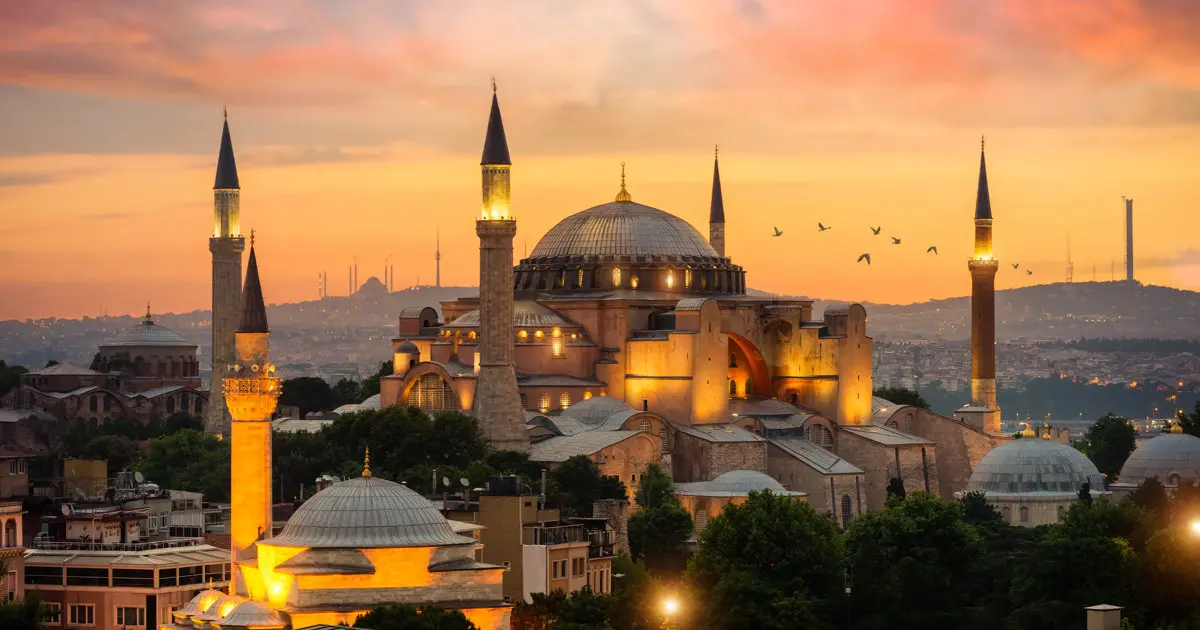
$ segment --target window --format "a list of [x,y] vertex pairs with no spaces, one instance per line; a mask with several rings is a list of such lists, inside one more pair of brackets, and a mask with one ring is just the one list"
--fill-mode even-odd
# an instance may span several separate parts
[[1058,506],[1057,509],[1057,516],[1060,521],[1062,520],[1065,514],[1065,510],[1064,506]]
[[846,529],[852,516],[852,502],[851,497],[847,494],[843,494],[841,501],[842,523],[843,529]]
[[815,424],[805,428],[805,438],[809,441],[828,450],[832,450],[833,446],[833,437],[831,432],[826,426],[819,424]]
[[171,569],[159,569],[159,587],[175,587],[178,583],[178,570],[173,568]]
[[520,393],[520,402],[522,409],[528,409],[527,395],[524,393]]
[[672,269],[668,269],[666,276],[666,285],[668,289],[672,289],[674,285],[674,273]]
[[1004,506],[1001,511],[1003,519],[1007,522],[1011,522],[1011,508],[1008,506]]
[[641,431],[650,432],[652,428],[651,422],[648,417],[643,417],[639,424],[639,430]]
[[697,532],[703,531],[707,524],[708,517],[706,509],[700,509],[696,511],[695,528]]
[[614,267],[612,273],[612,283],[615,288],[621,285],[621,269],[618,267]]
[[41,566],[31,565],[25,567],[25,576],[24,580],[26,585],[62,585],[63,581],[63,571],[62,567]]
[[411,386],[405,400],[406,406],[415,406],[426,411],[453,411],[458,409],[457,397],[452,387],[440,378],[439,374],[427,373],[421,375],[416,383]]
[[68,612],[68,621],[69,625],[82,626],[91,626],[95,625],[94,605],[88,604],[70,604]]
[[197,397],[194,403],[194,411],[198,414],[202,412],[202,399],[199,397]]
[[584,271],[581,267],[577,269],[577,288],[582,288],[584,281]]
[[552,358],[564,358],[564,347],[563,340],[561,337],[557,337],[552,340]]
[[110,411],[112,406],[112,400],[109,396],[105,396],[103,406],[104,411]]
[[168,397],[166,403],[167,414],[170,414],[175,412],[176,405],[174,397]]
[[517,335],[519,342],[526,342],[528,339],[528,331],[524,330],[520,330]]
[[589,391],[585,391],[583,397],[584,400],[588,400],[592,398],[592,393]]
[[118,626],[145,627],[145,608],[137,607],[116,607],[116,623]]
[[572,402],[570,393],[568,392],[561,393],[559,401],[561,409],[565,410],[569,408]]
[[98,400],[96,396],[90,396],[89,399],[89,410],[93,412],[98,411]]
[[692,271],[690,267],[685,269],[684,276],[684,284],[685,288],[690,288],[692,283]]
[[730,379],[729,384],[729,396],[733,397],[737,395],[737,385],[735,380]]
[[550,399],[548,394],[542,394],[539,398],[538,410],[544,413],[548,412],[550,407]]
[[670,449],[670,435],[665,425],[660,428],[660,433],[659,433],[662,443],[662,447],[665,451]]
[[630,285],[632,289],[637,289],[639,284],[639,280],[637,275],[631,275]]
[[736,354],[731,352],[729,356],[729,368],[738,368],[737,358]]
[[42,620],[45,623],[51,625],[60,625],[61,615],[61,603],[55,602],[42,602],[43,607]]
[[1019,517],[1021,523],[1029,523],[1029,512],[1027,507],[1022,506],[1019,510]]
[[201,566],[179,567],[179,585],[194,584],[199,584],[203,583],[203,572]]
[[586,571],[586,559],[582,558],[577,558],[572,561],[573,565],[572,569],[572,575],[577,576],[584,575]]
[[745,382],[744,389],[744,395],[748,397],[754,392],[754,383],[753,379],[748,378]]
[[66,584],[70,586],[109,586],[108,573],[108,569],[100,568],[67,568]]
[[503,561],[502,565],[503,565],[505,573],[506,572],[510,572],[512,568],[512,564],[511,561]]
[[154,573],[153,569],[117,569],[113,568],[113,586],[120,587],[149,588],[153,588],[154,584]]

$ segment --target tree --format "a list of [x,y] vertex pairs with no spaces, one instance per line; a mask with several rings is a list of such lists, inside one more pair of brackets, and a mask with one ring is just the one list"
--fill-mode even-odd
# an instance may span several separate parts
[[362,399],[362,387],[360,383],[346,378],[340,378],[332,388],[334,400],[333,404],[331,408],[336,408],[346,404],[354,404],[359,403]]
[[904,485],[903,480],[897,477],[893,477],[889,481],[886,491],[888,498],[895,497],[903,500],[906,496],[907,492]]
[[356,620],[353,627],[374,630],[478,630],[477,626],[470,622],[461,611],[428,606],[416,607],[404,604],[389,604],[375,609],[363,615]]
[[1171,501],[1164,487],[1157,477],[1150,477],[1128,495],[1129,499],[1152,516],[1157,526],[1162,529],[1170,522],[1171,514]]
[[992,505],[987,502],[985,493],[978,491],[965,493],[960,501],[963,509],[964,519],[969,524],[976,525],[999,522],[1003,520],[1002,514]]
[[1132,425],[1123,417],[1107,414],[1095,422],[1085,433],[1084,437],[1075,443],[1076,447],[1091,459],[1100,472],[1105,473],[1108,484],[1115,480],[1123,464],[1135,447],[1135,431]]
[[909,405],[925,409],[931,409],[930,405],[927,401],[918,391],[902,387],[884,387],[873,390],[872,396],[882,398],[897,405]]
[[644,508],[648,508],[669,503],[677,503],[674,493],[674,484],[672,478],[664,472],[658,464],[651,463],[647,465],[639,480],[635,499],[637,504]]
[[842,538],[833,520],[816,512],[809,504],[764,491],[751,492],[746,502],[739,505],[731,504],[700,533],[698,551],[689,564],[688,575],[699,596],[690,600],[697,609],[693,618],[698,627],[735,630],[764,629],[830,629],[838,627],[843,609],[843,557]]
[[593,503],[597,500],[610,498],[624,501],[628,500],[626,488],[618,478],[603,476],[594,462],[585,456],[579,455],[570,458],[560,464],[549,473],[549,478],[553,485],[555,502],[559,504],[567,514],[578,516],[591,515]]
[[42,627],[43,616],[45,611],[37,596],[36,591],[30,591],[24,600],[6,601],[0,601],[0,628],[7,630],[37,630]]
[[10,366],[0,359],[0,397],[4,396],[13,388],[19,384],[20,375],[28,372],[28,369],[23,366],[15,365]]
[[674,481],[656,464],[649,464],[641,475],[635,499],[642,509],[630,516],[627,526],[632,557],[644,561],[648,568],[657,573],[681,573],[686,567],[688,554],[687,541],[693,530],[693,523],[690,514],[680,506],[674,494]]
[[207,501],[228,501],[230,492],[230,448],[228,442],[196,430],[183,430],[174,434],[150,440],[146,457],[138,465],[138,469],[161,487],[171,489],[202,492]]
[[298,406],[301,418],[314,411],[327,411],[333,409],[337,400],[332,388],[325,380],[318,377],[298,377],[283,381],[279,404]]
[[394,364],[392,360],[381,362],[380,367],[377,372],[363,381],[361,391],[361,401],[380,393],[380,381],[382,377],[391,375],[394,371],[393,366]]

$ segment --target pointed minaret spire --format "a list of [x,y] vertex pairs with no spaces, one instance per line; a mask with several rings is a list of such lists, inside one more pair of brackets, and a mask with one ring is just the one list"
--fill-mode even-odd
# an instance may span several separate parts
[[237,333],[268,333],[269,329],[265,310],[265,306],[259,276],[254,245],[250,249],[249,261],[247,266],[245,283],[242,293],[243,300],[240,321]]
[[986,167],[985,152],[985,139],[981,137],[981,154],[975,215],[975,219],[992,219],[992,215]]
[[240,189],[239,181],[229,128],[227,110],[224,114],[224,121],[215,180],[214,189]]
[[615,197],[615,201],[620,202],[631,202],[632,199],[626,188],[626,183],[625,162],[621,162],[621,170],[620,189],[618,193]]
[[719,146],[714,146],[714,164],[710,210],[710,234],[709,238],[710,244],[720,257],[725,258],[725,231],[724,227],[725,221],[722,191],[719,172]]
[[496,85],[494,77],[492,81],[493,97],[481,161],[481,165],[511,165],[511,161],[496,92]]

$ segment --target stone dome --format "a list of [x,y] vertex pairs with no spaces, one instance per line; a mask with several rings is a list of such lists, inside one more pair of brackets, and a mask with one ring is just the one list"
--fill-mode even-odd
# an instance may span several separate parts
[[624,411],[633,411],[632,407],[623,401],[614,397],[602,396],[593,396],[592,398],[575,403],[565,410],[561,414],[575,419],[586,425],[599,425],[606,419],[616,413]]
[[1189,480],[1194,482],[1200,479],[1200,438],[1186,433],[1167,433],[1142,441],[1128,458],[1122,468],[1118,480],[1123,485],[1138,485],[1152,477],[1157,477],[1164,485],[1177,485],[1179,480]]
[[967,485],[967,492],[983,492],[988,495],[1049,494],[1076,494],[1085,482],[1089,482],[1092,492],[1104,492],[1104,476],[1085,455],[1068,445],[1054,440],[1031,438],[1022,438],[1001,444],[987,453],[975,468]]
[[174,347],[183,346],[195,348],[197,344],[192,343],[185,339],[171,329],[155,324],[148,314],[146,318],[138,325],[124,329],[115,336],[103,343],[103,346],[170,346]]
[[282,630],[287,624],[275,613],[259,602],[250,600],[239,603],[223,617],[212,622],[212,626],[225,630],[268,630],[277,629]]
[[717,496],[728,497],[745,496],[752,492],[768,490],[777,495],[792,496],[803,496],[807,493],[788,491],[775,479],[759,471],[747,470],[734,470],[725,473],[709,481],[676,484],[677,494],[696,496]]
[[685,220],[658,209],[630,201],[614,201],[579,212],[562,220],[545,234],[530,253],[530,259],[597,255],[602,256],[661,256],[681,260],[685,257],[716,260],[720,257],[701,233]]
[[297,509],[280,534],[259,544],[317,548],[353,549],[397,547],[418,547],[471,544],[474,540],[456,534],[447,520],[432,503],[406,486],[375,477],[363,476],[336,484],[319,492]]
[[404,341],[395,348],[394,354],[419,354],[419,348],[410,341]]

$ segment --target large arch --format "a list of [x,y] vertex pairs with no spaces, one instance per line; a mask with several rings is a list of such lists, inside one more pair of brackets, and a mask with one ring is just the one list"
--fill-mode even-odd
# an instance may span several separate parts
[[[772,397],[772,390],[769,371],[763,355],[749,339],[727,329],[721,331],[726,334],[731,342],[730,347],[731,356],[745,361],[744,371],[749,375],[746,381],[752,387],[746,388],[744,383],[738,383],[737,391],[748,397],[753,396]],[[736,370],[742,371],[743,367],[739,364]],[[731,366],[731,370],[736,369]]]
[[[464,399],[464,393],[446,369],[439,363],[428,361],[417,364],[405,374],[400,396],[396,404],[403,406],[408,406],[415,401],[415,405],[429,412],[469,410],[469,394]],[[441,389],[431,390],[435,380],[439,382]]]

